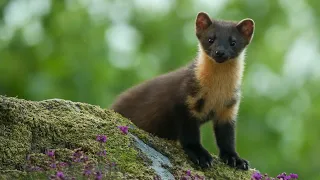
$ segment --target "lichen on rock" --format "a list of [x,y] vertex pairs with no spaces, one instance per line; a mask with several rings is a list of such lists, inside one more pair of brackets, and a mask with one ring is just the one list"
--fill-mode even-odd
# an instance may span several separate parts
[[[174,178],[177,179],[185,174],[186,170],[191,170],[192,173],[202,175],[207,179],[226,180],[249,180],[253,171],[243,171],[230,168],[222,163],[215,156],[215,166],[206,170],[201,170],[190,162],[179,145],[174,142],[165,140],[154,136],[141,130],[135,126],[127,119],[109,109],[103,109],[98,106],[58,99],[52,99],[41,101],[31,101],[10,97],[0,96],[0,179],[11,177],[15,177],[15,179],[26,176],[25,167],[27,160],[27,156],[30,154],[41,157],[47,149],[56,149],[60,159],[67,158],[65,153],[70,152],[74,149],[80,148],[87,154],[95,159],[99,150],[99,144],[95,139],[97,134],[102,134],[107,135],[108,139],[105,145],[106,154],[110,160],[116,163],[120,170],[119,177],[130,179],[153,179],[156,175],[161,177],[164,173],[168,179]],[[148,157],[147,149],[152,148],[152,151],[156,151],[167,157],[170,162],[161,164],[163,169],[158,170],[153,167],[154,163],[152,158]],[[117,127],[119,126],[129,126],[129,130],[130,134],[123,134]],[[147,148],[140,148],[136,145],[142,142],[146,144]],[[171,175],[166,174],[168,171]]]

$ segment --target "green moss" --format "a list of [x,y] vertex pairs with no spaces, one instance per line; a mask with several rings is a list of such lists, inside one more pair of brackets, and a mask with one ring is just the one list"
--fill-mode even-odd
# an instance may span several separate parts
[[2,170],[0,174],[0,180],[5,180],[12,179],[19,180],[23,180],[27,177],[27,173],[22,171],[16,170]]
[[130,175],[135,176],[146,174],[151,175],[154,173],[149,167],[144,165],[143,159],[139,158],[139,153],[136,149],[132,147],[132,139],[121,133],[117,126],[121,125],[125,125],[129,123],[118,115],[108,110],[104,110],[96,106],[55,99],[38,102],[34,102],[0,96],[0,142],[3,146],[0,147],[0,170],[13,170],[17,169],[23,171],[22,167],[26,164],[26,158],[28,154],[32,154],[40,159],[47,148],[57,149],[56,153],[58,158],[62,160],[70,156],[71,149],[80,148],[88,154],[95,155],[99,150],[99,143],[95,141],[96,134],[102,134],[107,135],[108,139],[105,146],[108,158],[118,164],[120,170]]
[[80,148],[87,154],[96,159],[96,154],[99,150],[99,143],[95,141],[96,134],[102,134],[107,135],[108,139],[105,145],[108,159],[117,164],[120,170],[118,177],[145,179],[152,179],[155,174],[154,170],[149,167],[151,163],[145,155],[134,146],[134,139],[130,136],[122,134],[117,126],[124,125],[128,125],[130,132],[138,137],[147,144],[168,157],[173,165],[171,168],[165,167],[176,176],[184,175],[186,170],[190,169],[194,173],[204,175],[208,178],[221,179],[250,179],[251,172],[240,171],[232,169],[221,163],[220,164],[215,156],[216,163],[214,167],[203,172],[191,163],[183,152],[180,145],[174,142],[164,140],[153,136],[137,128],[129,121],[111,110],[101,109],[100,107],[82,103],[56,99],[34,102],[15,98],[0,96],[0,145],[0,173],[2,178],[9,175],[25,175],[23,167],[26,163],[26,158],[28,154],[32,154],[39,158],[39,163],[46,149],[57,149],[57,157],[62,161],[67,159],[73,149]]

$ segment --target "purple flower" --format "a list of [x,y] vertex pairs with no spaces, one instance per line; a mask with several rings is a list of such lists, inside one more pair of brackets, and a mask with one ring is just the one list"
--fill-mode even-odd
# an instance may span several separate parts
[[277,176],[278,179],[286,180],[290,180],[291,178],[291,176],[287,176],[285,172],[282,173]]
[[64,179],[64,176],[63,172],[59,171],[58,171],[56,175],[57,178]]
[[189,170],[187,170],[186,173],[188,176],[191,176],[191,171]]
[[96,153],[100,156],[106,156],[106,150],[104,150],[103,151]]
[[54,169],[56,168],[56,164],[55,163],[51,163],[53,164],[50,164],[50,167]]
[[58,164],[62,167],[64,167],[68,165],[66,162],[61,162]]
[[290,176],[290,177],[294,179],[298,179],[298,175],[296,174],[291,173]]
[[95,180],[101,180],[102,178],[102,174],[99,170],[97,173],[96,171],[96,175]]
[[104,135],[97,135],[96,138],[97,141],[101,143],[105,143],[107,141],[107,137]]
[[88,156],[83,156],[83,158],[84,162],[88,161]]
[[73,154],[72,161],[75,162],[81,162],[81,160],[82,152],[80,151],[75,152]]
[[79,158],[75,158],[74,157],[73,162],[77,162],[77,163],[81,162],[81,159]]
[[291,176],[289,175],[287,176],[286,176],[284,180],[290,180],[291,178]]
[[281,174],[280,174],[276,177],[279,179],[283,178],[285,177]]
[[78,152],[73,153],[73,156],[78,158],[81,157],[82,153],[78,151]]
[[128,126],[118,126],[118,127],[122,132],[123,134],[127,134],[128,132]]
[[91,173],[92,172],[88,169],[85,169],[83,173],[84,176],[89,176]]
[[253,180],[261,180],[262,179],[262,175],[258,172],[254,172],[251,178]]
[[46,154],[50,157],[54,157],[55,155],[55,151],[53,150],[48,150]]

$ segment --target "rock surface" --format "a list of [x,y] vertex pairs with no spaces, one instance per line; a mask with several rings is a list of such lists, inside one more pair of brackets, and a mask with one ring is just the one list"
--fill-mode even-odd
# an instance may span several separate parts
[[[63,152],[70,152],[75,149],[80,148],[94,159],[100,147],[96,140],[96,134],[104,134],[108,137],[105,147],[107,156],[110,161],[115,162],[119,169],[117,176],[121,179],[152,179],[156,176],[162,179],[179,179],[186,175],[186,171],[190,170],[192,175],[198,174],[206,179],[223,180],[249,180],[253,171],[243,171],[230,168],[222,163],[214,155],[215,161],[213,168],[202,170],[192,164],[183,152],[181,148],[177,143],[165,140],[151,135],[139,129],[126,119],[111,110],[101,108],[93,105],[65,100],[57,99],[52,99],[41,101],[29,101],[10,97],[0,96],[0,179],[11,178],[22,178],[26,177],[25,166],[27,163],[27,156],[31,154],[40,156],[44,154],[47,149],[56,149],[57,157],[63,158]],[[129,134],[124,134],[119,130],[118,126],[129,126]]]

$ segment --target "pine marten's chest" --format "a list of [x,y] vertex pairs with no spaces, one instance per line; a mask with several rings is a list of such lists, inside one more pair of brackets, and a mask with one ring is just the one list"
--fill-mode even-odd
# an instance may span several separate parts
[[213,118],[213,115],[226,114],[224,113],[229,110],[227,109],[238,108],[239,103],[240,99],[240,87],[242,75],[242,70],[243,68],[241,63],[234,60],[228,63],[221,64],[217,64],[213,62],[209,59],[204,59],[198,63],[195,69],[195,75],[198,86],[198,91],[195,95],[187,97],[187,103],[192,114],[196,117],[203,120],[207,120]]

